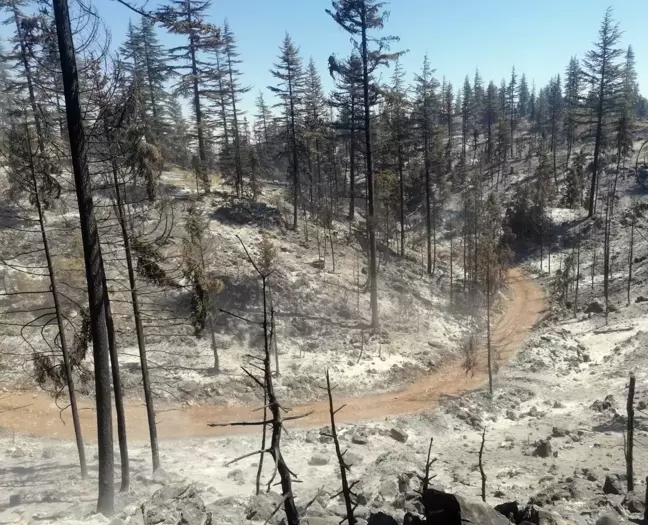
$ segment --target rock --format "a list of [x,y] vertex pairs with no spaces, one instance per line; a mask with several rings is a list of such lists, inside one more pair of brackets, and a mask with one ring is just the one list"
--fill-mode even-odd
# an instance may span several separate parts
[[532,406],[530,410],[528,412],[528,416],[531,417],[538,417],[538,410],[536,406]]
[[109,523],[109,525],[125,525],[125,521],[119,517],[114,517]]
[[230,471],[227,476],[227,478],[232,480],[238,485],[242,485],[245,483],[245,479],[243,471],[240,469],[237,469]]
[[346,464],[350,467],[360,464],[363,460],[362,456],[359,455],[351,452],[347,452],[344,456],[344,460]]
[[334,518],[329,516],[330,517],[306,517],[302,519],[302,523],[309,525],[338,525],[340,520],[338,518]]
[[597,399],[590,407],[591,409],[599,412],[603,412],[614,408],[616,404],[615,400],[612,394],[608,394],[603,401]]
[[610,512],[611,513],[608,513],[604,514],[597,519],[596,524],[597,525],[619,525],[619,523],[618,519],[616,515]]
[[555,437],[560,438],[569,436],[570,432],[570,431],[564,428],[558,427],[553,427],[552,432],[552,437]]
[[645,504],[644,499],[640,495],[633,492],[627,493],[622,502],[622,505],[626,507],[631,513],[644,513],[645,509]]
[[594,299],[596,300],[591,301],[586,307],[584,311],[586,313],[594,313],[598,314],[606,312],[605,311],[605,309],[602,303],[598,299]]
[[611,494],[618,495],[623,493],[623,489],[618,475],[611,475],[607,474],[605,478],[605,483],[604,481],[603,490],[604,494]]
[[330,433],[330,431],[329,427],[322,427],[319,431],[319,442],[323,444],[328,444],[333,443],[333,439]]
[[[271,493],[255,495],[251,497],[245,511],[246,519],[265,522],[270,519],[277,506],[280,505],[283,499],[280,495],[274,492],[269,492]],[[274,518],[278,517],[276,512]]]
[[325,260],[319,259],[321,260],[316,260],[311,263],[311,266],[315,268],[320,270],[324,270],[325,268]]
[[391,479],[387,479],[381,483],[378,491],[379,495],[384,499],[382,500],[392,502],[399,492],[398,486],[395,480]]
[[552,456],[552,449],[550,441],[550,437],[549,439],[539,441],[537,446],[533,453],[534,456],[545,458]]
[[404,494],[410,491],[410,484],[411,476],[406,473],[401,473],[398,477],[398,491],[399,493]]
[[515,523],[517,522],[517,518],[520,512],[519,505],[517,501],[508,502],[497,505],[494,508],[495,510],[511,521]]
[[623,494],[623,487],[619,478],[618,474],[607,474],[605,477],[605,483],[603,483],[603,494]]
[[177,387],[179,391],[187,395],[194,393],[200,388],[200,384],[196,381],[190,380],[186,380],[180,382]]
[[182,523],[186,525],[205,525],[211,522],[211,513],[207,513],[204,503],[198,494],[194,485],[187,485],[177,484],[164,487],[154,493],[150,500],[141,505],[144,525],[162,525]]
[[309,465],[316,466],[322,466],[328,464],[330,460],[330,457],[326,455],[319,453],[314,454],[309,461]]
[[648,298],[647,298],[644,296],[638,296],[635,301],[635,303],[639,303],[648,302]]
[[506,418],[510,420],[515,421],[518,419],[517,415],[513,410],[509,409],[506,412]]
[[16,506],[21,505],[22,501],[22,497],[21,494],[13,494],[9,496],[9,507],[12,507]]
[[408,439],[408,435],[404,430],[393,427],[390,431],[390,434],[389,434],[391,438],[401,443],[406,443]]
[[562,522],[561,518],[555,514],[539,507],[535,505],[527,505],[518,515],[518,520],[522,523],[529,523],[533,525],[557,525]]
[[26,456],[26,455],[25,451],[21,448],[19,447],[17,447],[12,451],[11,456],[13,458],[21,458]]
[[363,432],[355,432],[352,437],[350,441],[354,444],[361,445],[367,445],[368,443],[368,439],[367,435]]
[[370,515],[368,521],[368,525],[399,525],[397,521],[391,516],[382,512],[378,512]]
[[43,459],[51,459],[55,457],[56,455],[56,448],[52,446],[48,446],[43,449],[42,456]]
[[443,492],[435,489],[427,489],[422,496],[427,515],[427,523],[430,525],[471,523],[482,525],[509,525],[509,521],[499,512],[480,502],[469,502],[460,496]]
[[562,402],[558,401],[554,401],[553,406],[553,408],[557,409],[564,408],[564,404]]

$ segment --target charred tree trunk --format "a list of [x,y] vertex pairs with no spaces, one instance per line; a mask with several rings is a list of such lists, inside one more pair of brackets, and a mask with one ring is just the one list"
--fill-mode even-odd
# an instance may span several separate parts
[[346,520],[349,525],[356,525],[356,520],[354,516],[354,511],[357,506],[353,501],[352,496],[352,492],[353,484],[349,484],[347,476],[347,472],[351,469],[344,459],[344,452],[342,452],[337,432],[335,421],[335,414],[344,407],[334,410],[331,384],[328,369],[326,373],[327,390],[329,402],[329,410],[331,425],[331,435],[333,439],[337,459],[340,470],[340,475],[342,486],[341,494],[344,499],[346,510]]
[[113,162],[113,179],[117,209],[117,214],[124,246],[135,326],[136,331],[142,376],[143,388],[146,406],[152,457],[152,463],[153,471],[157,470],[160,465],[155,411],[149,373],[146,346],[141,314],[131,247],[131,240],[128,228],[116,165]]
[[634,238],[635,220],[633,216],[631,226],[631,230],[629,246],[628,271],[627,294],[627,302],[629,306],[631,302],[631,288],[632,278],[633,262],[634,254],[633,256],[634,248]]
[[98,479],[99,491],[97,510],[105,515],[112,515],[114,508],[114,468],[111,403],[110,394],[110,370],[109,353],[104,304],[106,292],[104,285],[103,264],[91,190],[91,183],[87,155],[87,147],[80,104],[78,74],[67,0],[52,0],[55,18],[66,108],[66,113],[73,171],[78,204],[83,245],[91,324],[95,376],[99,475]]
[[105,290],[104,299],[105,316],[108,338],[111,368],[113,381],[113,388],[115,400],[115,406],[117,417],[118,438],[120,454],[121,480],[120,492],[127,492],[130,487],[130,475],[125,412],[119,365],[118,353],[115,335],[115,330],[107,284],[104,269],[103,276],[103,285]]
[[633,457],[634,433],[634,406],[635,384],[635,374],[631,372],[629,382],[629,389],[627,401],[627,434],[626,457],[627,481],[627,486],[628,492],[633,492],[634,488]]
[[64,367],[75,434],[82,479],[87,479],[87,466],[81,427],[74,383],[72,366],[70,360],[65,329],[65,324],[59,299],[58,285],[50,251],[47,233],[45,228],[44,217],[33,159],[30,154],[30,167],[33,185],[34,197],[39,219],[39,224],[50,282],[52,296],[56,315]]

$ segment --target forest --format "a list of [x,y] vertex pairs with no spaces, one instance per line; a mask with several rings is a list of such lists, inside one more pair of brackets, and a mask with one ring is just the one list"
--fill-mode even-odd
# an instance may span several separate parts
[[[379,364],[394,332],[424,312],[437,312],[466,378],[482,367],[489,396],[495,396],[497,374],[505,359],[494,341],[504,336],[495,328],[518,268],[534,265],[552,307],[575,319],[585,307],[609,322],[642,281],[635,244],[644,241],[648,100],[639,91],[635,57],[611,8],[604,13],[586,54],[555,66],[555,75],[543,86],[524,74],[524,64],[512,65],[508,79],[487,79],[469,63],[463,85],[451,85],[427,55],[417,72],[405,72],[398,36],[390,35],[388,12],[401,7],[378,0],[334,0],[320,16],[349,38],[348,56],[331,55],[326,64],[317,64],[288,32],[279,43],[270,86],[248,86],[234,28],[212,0],[165,0],[156,5],[130,0],[101,0],[130,20],[124,42],[113,42],[96,8],[80,0],[0,0],[8,37],[0,51],[1,274],[5,282],[0,293],[0,376],[22,374],[32,390],[44,391],[71,420],[81,478],[95,480],[96,510],[107,517],[119,512],[119,495],[132,487],[129,459],[129,397],[136,389],[145,409],[150,472],[165,468],[157,420],[169,398],[160,392],[167,389],[178,395],[183,347],[198,347],[210,364],[208,375],[227,382],[233,367],[259,410],[211,427],[255,427],[262,436],[261,448],[237,459],[258,455],[255,494],[278,484],[281,497],[267,523],[280,511],[289,525],[298,525],[310,506],[295,503],[296,479],[281,450],[287,423],[310,417],[311,411],[294,413],[283,407],[293,364],[281,363],[281,336],[295,345],[301,358],[316,347],[293,335],[289,326],[307,322],[294,312],[308,308],[314,324],[334,305],[349,338],[359,337],[360,356],[335,358],[357,366],[375,345]],[[327,357],[316,366],[323,392],[312,397],[325,403],[336,471],[345,510],[340,519],[354,525],[364,521],[354,513],[361,503],[335,419],[339,410]],[[427,523],[435,523],[425,501],[434,463],[428,451],[420,486]],[[248,338],[234,358],[222,340],[233,331]],[[283,260],[316,271],[297,279]],[[88,401],[93,407],[91,434],[82,418]],[[85,451],[96,442],[96,474]],[[176,48],[163,45],[166,33],[178,36]],[[246,112],[244,98],[255,97],[254,111]],[[483,482],[482,453],[487,434],[484,426],[479,461]],[[322,75],[332,78],[334,89],[324,90]],[[270,479],[261,484],[265,455]],[[588,299],[601,296],[598,312]],[[291,393],[286,401],[306,401]]]

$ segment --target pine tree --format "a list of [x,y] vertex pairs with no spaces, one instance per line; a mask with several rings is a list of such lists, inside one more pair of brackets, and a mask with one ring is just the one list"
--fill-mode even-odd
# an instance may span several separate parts
[[573,146],[576,139],[576,133],[580,118],[579,113],[581,90],[581,73],[579,60],[575,57],[572,57],[567,68],[565,77],[564,100],[565,111],[564,120],[564,131],[567,148],[565,166],[569,166],[570,157]]
[[153,21],[148,17],[143,16],[138,33],[140,44],[143,76],[142,81],[143,108],[148,120],[147,124],[148,134],[152,143],[156,144],[160,138],[166,136],[165,116],[167,95],[165,86],[170,74],[170,70],[166,63],[165,51],[157,36]]
[[301,191],[299,173],[299,153],[303,123],[303,96],[305,79],[299,50],[287,33],[280,48],[280,54],[271,74],[278,81],[277,85],[268,87],[280,100],[276,107],[284,111],[284,120],[283,140],[289,160],[289,167],[292,185],[293,211],[293,230],[298,228],[298,208]]
[[498,91],[494,83],[492,81],[488,84],[484,107],[482,120],[485,127],[487,138],[486,153],[487,151],[487,160],[490,166],[493,156],[494,150],[493,127],[496,123],[498,119],[500,102],[498,95]]
[[517,77],[515,67],[512,68],[511,78],[507,87],[507,113],[510,123],[510,155],[513,159],[514,151],[514,144],[518,110],[517,102],[516,98],[518,94],[517,81]]
[[521,77],[518,89],[518,112],[520,117],[524,118],[528,117],[530,109],[530,94],[526,76],[523,72]]
[[472,124],[474,118],[473,109],[474,105],[473,100],[473,92],[468,75],[465,78],[462,94],[461,107],[462,131],[462,160],[465,165],[466,159],[467,144]]
[[588,212],[588,216],[592,217],[596,210],[596,199],[598,179],[601,169],[601,157],[609,128],[610,120],[618,108],[619,92],[622,79],[622,68],[618,61],[623,55],[623,50],[618,47],[622,34],[618,24],[614,20],[612,16],[612,9],[608,8],[605,14],[599,30],[599,38],[595,45],[594,49],[590,50],[583,61],[583,76],[595,89],[593,98],[588,100],[591,104],[594,141],[594,148]]
[[241,96],[250,91],[249,87],[243,86],[240,79],[242,75],[237,66],[242,63],[239,57],[238,48],[234,34],[230,28],[227,20],[225,20],[221,33],[221,37],[223,56],[227,73],[228,99],[231,105],[231,117],[232,121],[231,125],[233,137],[235,171],[236,179],[235,184],[237,196],[240,198],[243,190],[243,177],[242,150],[239,125],[239,120],[243,114],[240,109]]
[[415,96],[414,121],[418,148],[422,152],[425,188],[426,232],[427,256],[427,271],[430,275],[434,272],[436,264],[436,195],[433,178],[433,150],[438,132],[436,123],[439,106],[437,91],[439,83],[434,77],[426,54],[421,73],[415,77]]
[[257,155],[259,163],[259,171],[267,176],[272,170],[273,162],[275,155],[274,139],[271,135],[273,115],[270,109],[267,105],[262,91],[260,90],[255,102],[257,112],[254,114],[255,122],[255,134],[258,153]]
[[309,175],[309,195],[311,214],[320,214],[321,202],[323,190],[323,166],[322,153],[324,149],[326,104],[320,76],[316,68],[313,58],[311,56],[306,71],[304,89],[304,119],[306,150],[306,157]]
[[[362,65],[366,170],[368,194],[368,218],[367,216],[369,239],[369,272],[371,299],[372,329],[379,329],[378,295],[377,288],[377,254],[375,230],[374,174],[373,169],[371,120],[371,108],[372,104],[371,85],[375,82],[374,77],[375,72],[383,65],[387,65],[398,57],[398,53],[387,53],[391,43],[398,40],[396,37],[374,37],[369,32],[383,29],[387,16],[387,12],[383,10],[385,3],[375,0],[333,0],[332,9],[326,11],[338,24],[355,38],[354,45],[359,52]],[[369,47],[373,44],[374,48]]]
[[168,50],[170,59],[174,64],[173,69],[179,76],[177,91],[182,94],[190,94],[195,122],[195,129],[198,146],[198,162],[196,168],[196,174],[206,192],[210,193],[211,183],[208,171],[208,144],[204,124],[204,97],[208,82],[214,75],[214,65],[203,58],[204,53],[214,49],[220,41],[220,30],[205,21],[206,14],[211,5],[211,0],[167,0],[168,3],[157,10],[155,16],[170,33],[187,37],[187,43]]
[[400,227],[400,235],[399,252],[402,258],[405,253],[405,171],[408,160],[410,142],[411,138],[408,128],[408,117],[410,110],[407,91],[404,80],[405,73],[398,59],[395,64],[388,96],[389,111],[389,130],[388,139],[390,155],[395,161],[394,169],[398,177],[398,208]]
[[358,53],[353,53],[345,62],[344,66],[340,68],[336,80],[336,88],[331,101],[334,108],[339,108],[339,118],[336,126],[342,132],[343,138],[347,141],[349,176],[349,209],[348,216],[350,221],[354,220],[355,214],[356,194],[357,150],[358,134],[362,129],[364,118],[362,107],[363,92],[362,87],[362,64]]
[[563,128],[562,122],[563,116],[563,98],[560,75],[550,80],[547,92],[547,98],[551,138],[550,141],[550,149],[552,153],[554,180],[558,187],[557,154],[561,136],[560,134]]

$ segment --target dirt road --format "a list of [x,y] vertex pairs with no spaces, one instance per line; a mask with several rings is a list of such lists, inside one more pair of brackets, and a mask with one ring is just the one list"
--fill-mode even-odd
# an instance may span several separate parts
[[[461,362],[451,362],[403,391],[336,400],[337,405],[347,405],[336,417],[339,424],[380,419],[414,413],[434,407],[440,396],[455,395],[480,387],[487,378],[485,349],[480,349],[477,370],[474,376],[466,375]],[[509,297],[493,331],[493,343],[499,363],[507,361],[525,339],[545,308],[545,297],[539,285],[522,269],[514,269],[509,272]],[[53,400],[43,393],[0,394],[0,425],[9,432],[25,433],[43,437],[73,437],[73,431],[69,411],[61,415]],[[207,427],[208,422],[222,423],[245,420],[259,420],[261,416],[255,407],[181,406],[158,406],[158,433],[162,440],[195,436],[212,436],[245,432],[241,427]],[[328,408],[326,403],[319,402],[293,408],[290,415],[312,412],[308,417],[292,423],[301,427],[328,425]],[[145,406],[128,405],[127,410],[128,433],[132,440],[146,441],[148,434]],[[94,409],[91,402],[83,402],[80,413],[85,438],[91,441],[96,434]],[[259,427],[247,427],[248,431],[257,432]]]

